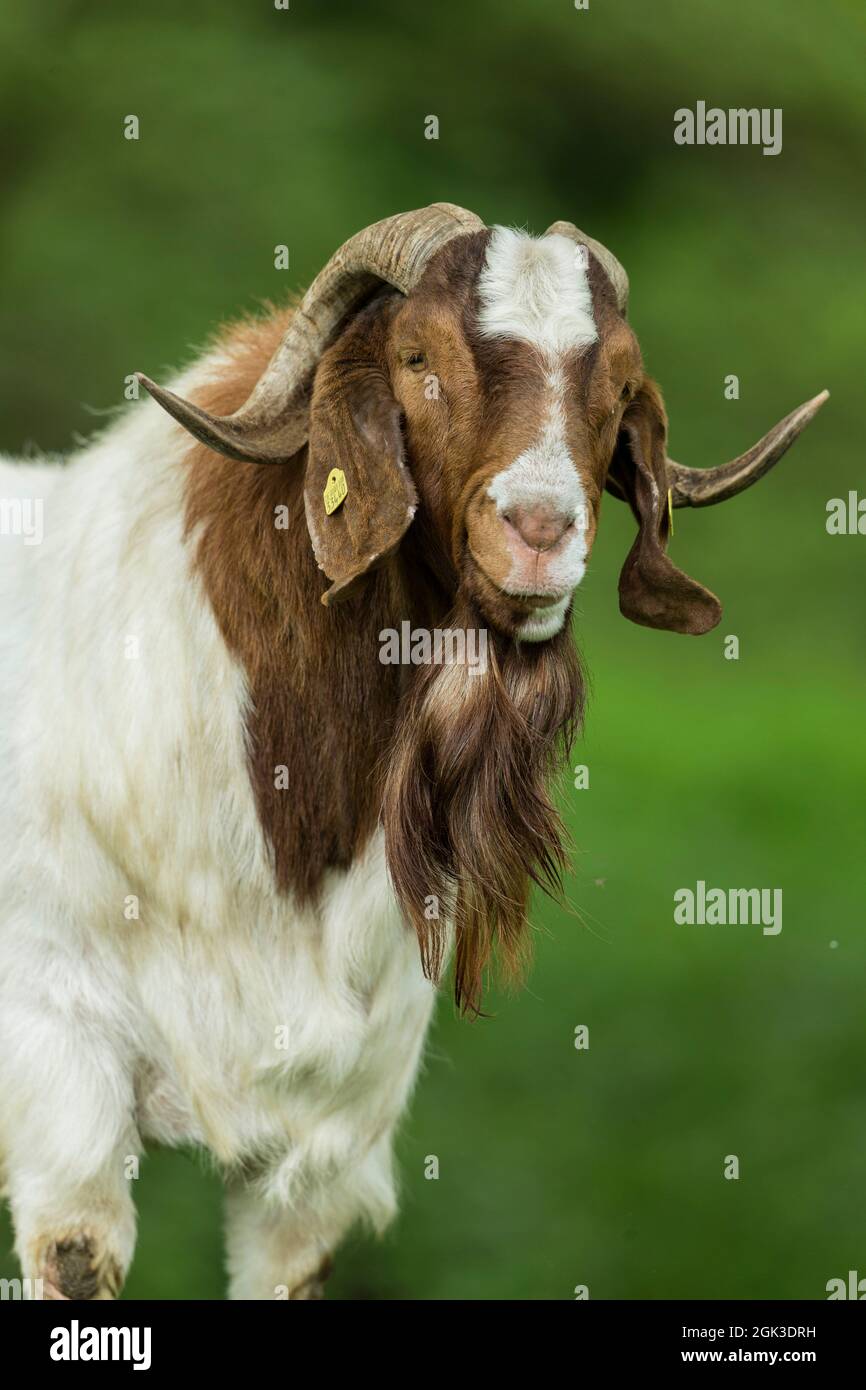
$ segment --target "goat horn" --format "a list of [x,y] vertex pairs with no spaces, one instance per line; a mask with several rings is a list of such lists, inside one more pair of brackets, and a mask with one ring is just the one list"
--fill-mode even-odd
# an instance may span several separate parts
[[389,217],[356,234],[335,253],[310,285],[282,340],[246,403],[230,416],[216,417],[138,374],[138,378],[155,400],[194,436],[212,448],[233,458],[262,463],[278,463],[292,456],[306,442],[310,388],[316,365],[339,325],[382,281],[406,293],[418,282],[433,254],[455,237],[482,230],[485,224],[474,214],[450,203],[437,203],[418,210]]
[[667,472],[673,507],[701,507],[725,501],[754,484],[777,462],[817,413],[829,396],[829,392],[824,390],[814,398],[802,404],[779,422],[757,443],[743,455],[718,467],[709,469],[694,469],[667,459]]
[[585,245],[598,259],[613,285],[616,297],[617,306],[621,314],[625,315],[628,307],[629,287],[628,275],[619,260],[601,243],[583,233],[571,222],[561,220],[555,222],[548,227],[545,235],[557,234],[565,236],[577,243]]

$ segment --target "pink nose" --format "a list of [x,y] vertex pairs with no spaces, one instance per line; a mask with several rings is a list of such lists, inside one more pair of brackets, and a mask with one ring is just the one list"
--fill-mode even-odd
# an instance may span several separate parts
[[514,506],[506,513],[505,518],[515,529],[527,546],[541,552],[549,550],[555,546],[572,524],[573,519],[547,503],[538,503],[528,506]]

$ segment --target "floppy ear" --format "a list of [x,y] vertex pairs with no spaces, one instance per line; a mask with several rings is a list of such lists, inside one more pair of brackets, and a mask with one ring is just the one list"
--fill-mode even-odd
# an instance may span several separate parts
[[[390,389],[385,360],[386,329],[381,301],[362,311],[319,362],[312,393],[304,498],[307,523],[317,563],[333,584],[321,597],[326,606],[347,597],[357,589],[358,581],[394,552],[414,516],[418,497],[405,463],[400,408]],[[328,488],[330,506],[344,490],[346,496],[329,512],[324,494]],[[336,493],[328,486],[336,469],[340,475],[336,480]]]
[[722,610],[718,598],[675,566],[665,552],[670,527],[666,459],[667,421],[660,392],[654,383],[647,378],[623,415],[617,443],[606,483],[608,491],[628,502],[639,524],[638,536],[626,559],[619,580],[620,609],[624,616],[638,624],[696,635],[708,631],[720,621]]

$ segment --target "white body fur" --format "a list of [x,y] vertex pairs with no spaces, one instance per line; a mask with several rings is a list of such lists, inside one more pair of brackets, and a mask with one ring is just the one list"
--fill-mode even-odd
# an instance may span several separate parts
[[[236,1177],[229,1199],[228,1252],[233,1298],[277,1298],[311,1280],[321,1259],[359,1216],[381,1228],[394,1212],[391,1137],[416,1073],[435,992],[422,975],[415,936],[404,929],[387,879],[380,838],[348,874],[331,874],[320,912],[299,912],[276,894],[249,783],[243,745],[244,676],[219,634],[182,538],[182,453],[189,443],[155,404],[141,404],[66,467],[0,463],[0,496],[44,497],[44,542],[26,547],[20,536],[0,535],[0,735],[5,773],[0,792],[0,1160],[25,1276],[36,1277],[51,1243],[85,1233],[124,1273],[131,1259],[135,1225],[129,1159],[147,1138],[203,1143]],[[218,367],[214,358],[177,384],[186,393]]]

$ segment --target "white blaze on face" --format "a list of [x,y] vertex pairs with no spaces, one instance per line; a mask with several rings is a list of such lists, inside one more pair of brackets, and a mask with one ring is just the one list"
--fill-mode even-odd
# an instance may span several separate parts
[[540,505],[552,507],[572,519],[573,527],[542,563],[518,555],[504,588],[513,594],[550,594],[551,606],[538,610],[518,633],[525,640],[546,640],[561,628],[572,592],[585,573],[588,516],[586,496],[567,443],[564,357],[590,345],[598,339],[587,274],[585,249],[559,234],[537,238],[499,226],[493,232],[479,280],[479,326],[482,336],[519,340],[535,346],[545,363],[545,411],[537,440],[492,480],[487,492],[502,517],[517,508],[528,509]]

